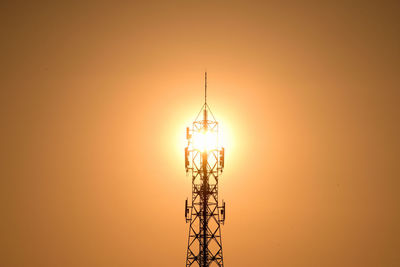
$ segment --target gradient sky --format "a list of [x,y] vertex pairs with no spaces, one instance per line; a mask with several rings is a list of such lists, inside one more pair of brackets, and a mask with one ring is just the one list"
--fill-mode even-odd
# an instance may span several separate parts
[[128,1],[58,1],[2,3],[0,8],[1,34],[0,95],[1,133],[0,236],[0,266],[67,267],[184,266],[188,229],[184,219],[184,200],[191,194],[190,181],[185,175],[183,154],[185,131],[203,104],[203,75],[207,68],[209,84],[208,103],[224,129],[226,152],[225,171],[220,181],[220,198],[227,202],[227,219],[223,231],[225,266],[328,267],[389,267],[400,266],[400,166],[399,162],[400,40],[400,2],[370,1],[295,2],[207,1],[173,1],[128,3]]

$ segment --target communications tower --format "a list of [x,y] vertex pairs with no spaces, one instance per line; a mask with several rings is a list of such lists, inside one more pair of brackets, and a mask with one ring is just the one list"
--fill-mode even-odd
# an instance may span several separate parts
[[186,266],[198,266],[202,267],[217,266],[224,266],[223,257],[221,231],[221,224],[224,224],[225,218],[225,201],[219,205],[218,196],[218,188],[219,176],[223,173],[225,148],[218,146],[218,123],[215,119],[207,103],[207,73],[205,73],[205,101],[191,128],[187,127],[186,131],[187,145],[185,149],[185,166],[187,174],[191,174],[192,184],[192,196],[190,206],[186,198],[185,207],[185,216],[186,222],[190,224],[187,249]]

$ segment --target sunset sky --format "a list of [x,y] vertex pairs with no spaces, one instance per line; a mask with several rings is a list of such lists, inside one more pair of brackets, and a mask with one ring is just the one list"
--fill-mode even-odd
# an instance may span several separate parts
[[0,266],[9,267],[160,267],[176,267],[185,265],[188,229],[184,216],[184,200],[191,195],[190,178],[186,176],[184,165],[185,128],[194,120],[204,101],[204,70],[208,72],[208,104],[222,127],[226,151],[225,170],[220,179],[220,199],[227,203],[227,216],[222,232],[225,267],[265,266],[282,267],[400,267],[400,1],[177,1],[18,1],[0,4],[1,53],[0,78],[1,157],[0,166]]

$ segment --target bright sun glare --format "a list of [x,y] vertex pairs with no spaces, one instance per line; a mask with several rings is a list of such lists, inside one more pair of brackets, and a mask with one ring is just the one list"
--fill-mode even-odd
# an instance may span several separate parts
[[218,149],[218,137],[216,132],[214,131],[203,131],[201,132],[197,132],[193,133],[192,140],[192,144],[194,149],[201,151],[210,151],[216,149]]

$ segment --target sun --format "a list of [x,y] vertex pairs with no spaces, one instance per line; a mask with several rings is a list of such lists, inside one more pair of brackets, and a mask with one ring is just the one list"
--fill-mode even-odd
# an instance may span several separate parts
[[199,151],[203,152],[207,152],[218,149],[218,135],[216,131],[207,130],[203,130],[198,132],[194,132],[192,136],[192,148]]

